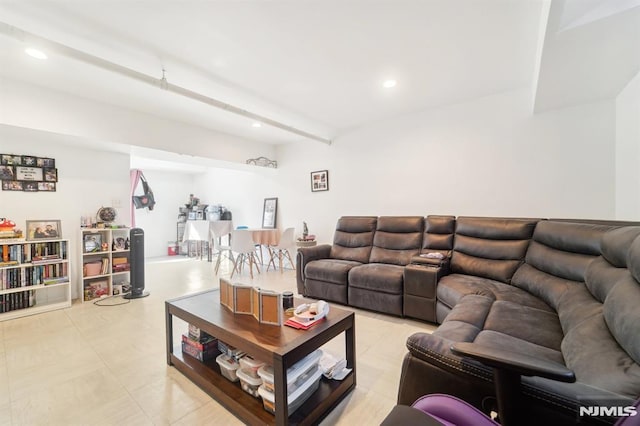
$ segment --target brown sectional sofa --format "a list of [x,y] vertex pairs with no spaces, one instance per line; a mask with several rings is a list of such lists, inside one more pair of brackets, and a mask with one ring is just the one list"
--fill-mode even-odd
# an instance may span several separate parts
[[[624,226],[631,223],[548,220],[528,218],[494,218],[429,216],[425,218],[409,217],[344,217],[339,220],[334,245],[302,249],[298,255],[298,289],[301,294],[383,312],[440,323],[434,334],[417,333],[407,340],[408,352],[403,363],[398,402],[407,406],[423,394],[446,393],[460,397],[480,408],[490,408],[495,395],[491,369],[453,353],[450,348],[456,343],[467,342],[505,352],[514,351],[525,354],[534,361],[541,360],[568,367],[575,372],[576,383],[561,383],[537,377],[523,377],[524,407],[532,424],[611,423],[611,418],[577,418],[578,403],[629,404],[640,395],[640,226]],[[443,254],[443,260],[426,256],[435,252]]]

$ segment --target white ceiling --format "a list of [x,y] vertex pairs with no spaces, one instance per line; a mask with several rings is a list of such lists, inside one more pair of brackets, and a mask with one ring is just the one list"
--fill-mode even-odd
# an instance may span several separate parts
[[[536,95],[536,111],[574,103],[615,96],[640,67],[640,9],[636,0],[553,0],[546,27],[543,0],[216,0],[109,1],[103,0],[0,0],[0,21],[5,22],[5,36],[0,35],[0,77],[29,82],[87,98],[270,143],[291,143],[302,138],[269,126],[253,129],[249,120],[50,51],[48,61],[39,63],[23,54],[24,44],[14,27],[159,79],[164,68],[169,82],[325,138],[334,138],[350,129],[400,115],[523,87],[534,87],[536,60],[541,64]],[[399,84],[391,91],[380,86],[386,78],[395,78]]]

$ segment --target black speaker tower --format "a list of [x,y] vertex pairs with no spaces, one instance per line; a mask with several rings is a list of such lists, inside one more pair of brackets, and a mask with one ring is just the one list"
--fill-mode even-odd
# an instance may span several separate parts
[[130,231],[130,277],[131,291],[123,297],[126,299],[134,299],[149,296],[150,292],[144,291],[145,286],[144,267],[144,231],[139,228],[132,228]]

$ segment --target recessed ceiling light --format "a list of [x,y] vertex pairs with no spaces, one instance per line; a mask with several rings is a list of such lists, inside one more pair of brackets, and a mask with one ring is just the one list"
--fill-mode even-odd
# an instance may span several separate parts
[[28,55],[32,57],[37,59],[44,60],[48,58],[46,54],[43,52],[37,49],[33,48],[26,48],[25,51]]
[[252,125],[252,127],[257,128],[261,127],[261,123],[258,122],[254,122]]
[[396,86],[397,85],[397,81],[392,79],[390,79],[383,82],[383,87],[386,88],[392,88]]

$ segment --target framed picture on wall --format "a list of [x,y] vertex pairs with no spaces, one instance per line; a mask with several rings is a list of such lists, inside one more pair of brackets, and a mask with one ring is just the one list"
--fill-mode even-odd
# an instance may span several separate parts
[[311,172],[311,191],[313,192],[324,191],[328,191],[329,187],[328,178],[328,170],[322,170],[320,171]]
[[44,171],[44,180],[48,182],[57,182],[58,180],[57,173],[57,169],[53,168],[45,168]]
[[14,180],[15,176],[14,169],[13,171],[13,166],[4,165],[0,165],[0,180]]
[[262,225],[263,228],[270,228],[272,229],[276,227],[277,205],[277,198],[265,198],[264,201]]

